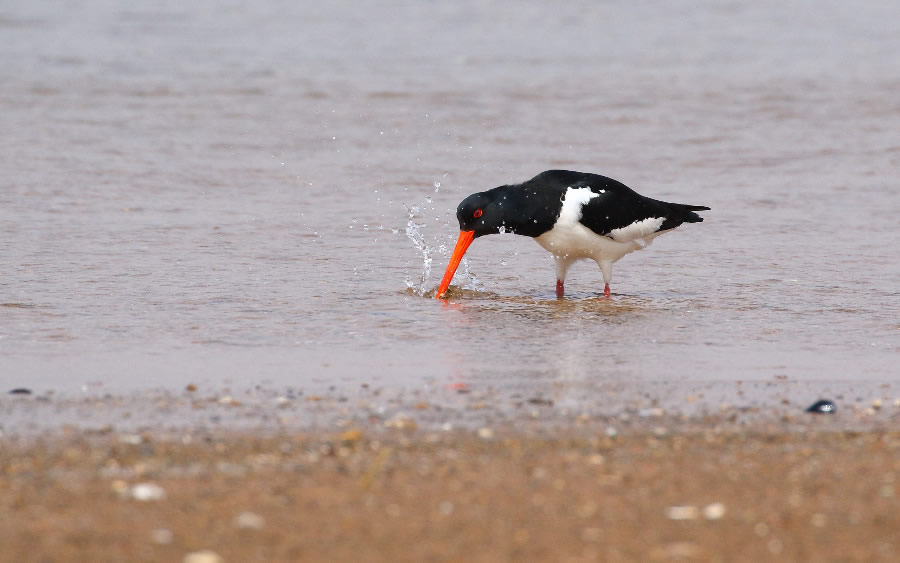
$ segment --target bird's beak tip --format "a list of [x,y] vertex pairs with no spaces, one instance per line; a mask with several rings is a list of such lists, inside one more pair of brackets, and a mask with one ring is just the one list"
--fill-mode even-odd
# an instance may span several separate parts
[[444,297],[452,279],[464,254],[474,239],[475,232],[474,231],[461,231],[442,280],[435,294],[435,300]]

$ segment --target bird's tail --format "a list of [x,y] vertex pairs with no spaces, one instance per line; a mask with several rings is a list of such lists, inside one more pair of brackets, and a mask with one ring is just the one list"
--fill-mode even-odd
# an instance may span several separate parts
[[681,204],[676,204],[685,212],[684,214],[683,221],[692,223],[697,222],[702,222],[703,218],[695,212],[700,211],[710,210],[710,208],[706,206],[702,206]]

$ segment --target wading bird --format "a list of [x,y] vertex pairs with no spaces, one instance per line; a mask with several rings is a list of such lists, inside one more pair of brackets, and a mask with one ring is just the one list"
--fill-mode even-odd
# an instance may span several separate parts
[[709,210],[709,207],[664,202],[643,196],[616,180],[596,174],[550,169],[521,184],[507,185],[470,195],[461,202],[457,209],[460,234],[444,276],[435,295],[436,299],[443,297],[464,254],[475,238],[494,233],[508,232],[531,237],[554,256],[557,277],[556,294],[560,299],[564,294],[564,284],[567,271],[574,261],[589,259],[596,261],[602,273],[605,284],[604,295],[609,298],[613,263],[632,251],[646,248],[656,236],[669,231],[684,223],[703,222],[697,211]]

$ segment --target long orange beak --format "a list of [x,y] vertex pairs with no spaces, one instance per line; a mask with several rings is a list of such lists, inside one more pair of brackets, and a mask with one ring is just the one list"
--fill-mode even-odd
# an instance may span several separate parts
[[461,231],[455,247],[444,275],[439,287],[435,295],[436,300],[443,297],[455,273],[464,254],[473,241],[475,233],[474,231]]

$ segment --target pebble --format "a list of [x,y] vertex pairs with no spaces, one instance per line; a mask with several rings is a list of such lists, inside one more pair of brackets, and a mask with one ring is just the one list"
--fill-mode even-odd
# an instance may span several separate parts
[[217,553],[211,550],[200,550],[202,551],[193,552],[186,554],[183,560],[183,563],[224,563],[224,559]]
[[553,406],[555,401],[541,397],[535,397],[527,400],[528,403],[530,404],[542,406]]
[[592,465],[603,465],[605,461],[604,455],[598,454],[593,454],[588,457],[588,463]]
[[806,412],[818,414],[831,414],[835,413],[836,409],[836,405],[832,401],[823,399],[818,401],[817,401],[807,408]]
[[251,529],[258,530],[264,528],[265,521],[263,517],[255,513],[247,511],[245,511],[236,515],[233,520],[233,524],[236,528],[243,529]]
[[653,549],[649,554],[651,560],[673,560],[696,559],[703,553],[701,548],[696,544],[682,541],[680,542],[674,542],[663,545]]
[[699,509],[695,506],[688,505],[686,506],[671,506],[666,509],[666,516],[672,520],[693,520],[698,518],[700,513]]
[[725,515],[726,511],[725,505],[722,503],[716,502],[718,503],[712,503],[705,506],[702,511],[703,517],[708,520],[719,520]]
[[166,494],[165,490],[160,486],[154,483],[139,483],[131,487],[130,492],[131,499],[132,498],[139,501],[150,501],[161,500],[165,498]]
[[477,433],[479,437],[485,440],[493,439],[494,433],[492,429],[488,427],[483,427],[478,429]]
[[123,498],[128,498],[131,496],[130,491],[126,482],[122,480],[118,479],[111,482],[111,489],[119,496]]
[[384,422],[384,426],[388,428],[416,430],[417,426],[416,422],[410,417],[404,414],[397,414],[396,416]]
[[358,429],[350,429],[341,433],[339,436],[340,441],[351,444],[357,442],[362,439],[363,435],[362,430]]
[[9,391],[9,394],[30,395],[32,394],[32,390],[27,388],[14,388]]
[[160,528],[154,529],[151,533],[151,538],[154,543],[162,545],[167,545],[171,544],[174,540],[174,533],[170,530],[166,528]]

